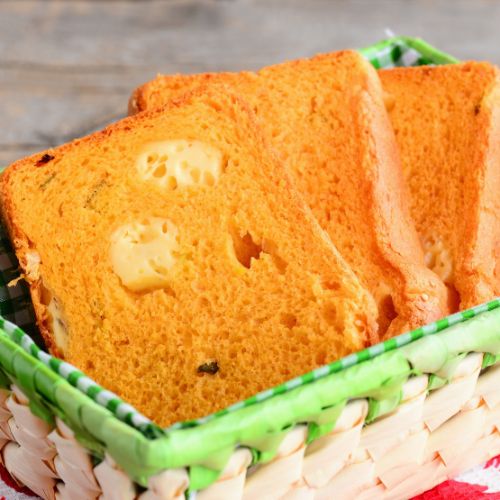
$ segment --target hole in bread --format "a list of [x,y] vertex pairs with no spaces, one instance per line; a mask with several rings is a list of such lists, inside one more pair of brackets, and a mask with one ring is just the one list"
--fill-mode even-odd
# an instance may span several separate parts
[[311,114],[315,113],[318,107],[318,98],[315,96],[313,96],[310,100],[310,112]]
[[272,241],[268,239],[263,239],[262,245],[263,251],[271,256],[274,264],[280,274],[284,274],[288,266],[288,263],[278,255],[278,248],[276,244]]
[[317,365],[323,365],[326,363],[327,357],[326,352],[322,350],[321,350],[317,352],[315,357],[315,361]]
[[154,170],[153,175],[154,177],[159,178],[160,178],[166,175],[167,171],[165,164],[166,163],[162,163]]
[[166,285],[161,289],[162,291],[162,292],[171,297],[175,299],[177,297],[175,292],[171,286],[167,285]]
[[234,230],[231,235],[232,237],[234,253],[241,265],[248,269],[251,267],[252,259],[258,260],[262,251],[263,251],[262,247],[254,241],[251,235],[247,231],[243,236],[239,236]]
[[460,296],[458,292],[453,283],[446,282],[445,284],[447,288],[448,293],[447,300],[448,307],[451,312],[455,312],[459,311],[460,307]]
[[397,312],[395,308],[392,296],[388,294],[382,298],[380,302],[379,309],[384,317],[390,322],[397,317]]
[[337,308],[335,304],[331,302],[327,302],[323,307],[322,312],[323,317],[328,324],[333,326],[337,326],[338,319]]
[[282,313],[280,317],[280,322],[285,326],[290,329],[291,329],[296,326],[298,321],[296,316],[294,314],[288,313]]
[[173,190],[177,188],[177,181],[175,177],[173,176],[169,176],[167,182],[167,184],[168,188]]
[[323,280],[321,284],[322,288],[325,290],[337,291],[341,288],[339,283],[334,281],[329,281]]
[[147,156],[147,163],[151,165],[152,164],[157,161],[158,157],[158,154],[154,153]]
[[229,257],[235,260],[245,268],[250,269],[252,265],[252,259],[257,260],[261,258],[263,254],[267,256],[267,262],[272,263],[280,274],[284,274],[289,264],[277,254],[277,245],[273,242],[267,239],[257,240],[247,231],[243,236],[241,231],[233,227],[229,229],[228,244],[227,248]]
[[205,297],[199,297],[198,300],[198,305],[199,309],[208,309],[210,308],[210,304],[209,300]]

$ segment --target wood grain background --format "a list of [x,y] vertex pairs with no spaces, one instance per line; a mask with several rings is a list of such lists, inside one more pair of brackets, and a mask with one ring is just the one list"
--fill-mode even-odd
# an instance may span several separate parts
[[0,165],[5,165],[22,156],[66,141],[100,127],[124,115],[129,94],[136,85],[153,77],[156,73],[251,69],[279,61],[337,49],[368,45],[384,37],[384,29],[389,28],[398,34],[418,36],[461,58],[487,59],[500,64],[500,0],[340,0],[336,1],[304,0],[135,1],[113,0],[18,0],[0,1]]

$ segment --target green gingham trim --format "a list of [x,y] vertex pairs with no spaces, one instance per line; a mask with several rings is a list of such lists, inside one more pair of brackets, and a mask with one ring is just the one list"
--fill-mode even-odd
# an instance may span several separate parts
[[441,64],[454,63],[458,62],[457,59],[434,48],[422,40],[408,37],[395,37],[380,42],[369,47],[359,50],[372,64],[376,69],[386,68]]
[[55,357],[42,350],[22,329],[0,316],[0,331],[5,334],[14,342],[21,347],[29,354],[41,362],[49,368],[98,404],[113,413],[116,417],[140,431],[148,437],[156,437],[163,434],[160,428],[154,424],[130,405],[121,400],[117,395],[103,388],[88,377],[82,372],[70,364]]
[[449,316],[409,332],[390,339],[382,343],[377,344],[307,373],[268,390],[262,392],[243,401],[230,406],[218,412],[199,419],[174,424],[171,429],[189,428],[204,424],[216,418],[266,400],[280,394],[284,394],[294,389],[305,385],[363,362],[368,361],[382,354],[407,345],[424,337],[435,334],[453,325],[463,322],[476,316],[481,313],[500,307],[500,297],[489,302]]
[[[382,354],[409,344],[426,336],[435,334],[453,325],[466,321],[482,313],[500,307],[500,299],[496,299],[485,304],[452,315],[402,335],[390,339],[348,356],[288,381],[283,384],[257,394],[245,400],[232,405],[220,411],[199,419],[178,423],[171,426],[167,430],[183,429],[199,426],[219,417],[253,405],[331,375],[363,362],[373,359]],[[70,364],[52,356],[39,348],[29,336],[23,332],[20,328],[0,317],[0,329],[14,342],[21,347],[29,354],[44,364],[98,404],[113,413],[116,417],[140,431],[148,438],[155,438],[164,435],[163,431],[131,406],[123,401],[113,393],[103,388]]]
[[[15,254],[12,250],[6,232],[0,224],[0,315],[24,329],[27,332],[35,339],[38,345],[43,345],[42,341],[35,324],[35,317],[28,288],[24,280],[18,279],[20,271],[19,264]],[[14,283],[10,286],[9,287],[9,283]]]

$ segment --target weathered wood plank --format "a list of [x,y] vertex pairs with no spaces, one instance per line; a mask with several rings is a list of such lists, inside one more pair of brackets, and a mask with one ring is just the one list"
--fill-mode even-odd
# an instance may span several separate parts
[[500,3],[490,0],[444,0],[432,2],[428,0],[361,0],[341,1],[297,0],[183,1],[88,1],[74,0],[70,2],[48,1],[15,1],[0,2],[1,62],[29,62],[39,64],[82,66],[106,66],[123,67],[148,65],[170,70],[230,69],[253,67],[287,58],[308,55],[315,52],[368,44],[381,37],[386,27],[401,33],[421,36],[462,57],[485,57],[500,62],[497,27],[500,14]]
[[45,146],[26,144],[10,145],[0,144],[0,169],[10,164],[17,159],[33,154],[40,150],[44,148]]
[[500,49],[498,30],[500,23],[500,3],[492,0],[444,0],[432,2],[428,0],[353,0],[349,1],[301,0],[230,0],[210,1],[178,0],[170,1],[74,0],[70,2],[26,0],[0,1],[0,116],[2,123],[0,134],[0,163],[9,162],[22,155],[60,143],[87,132],[123,115],[129,93],[136,85],[160,72],[187,72],[250,69],[283,60],[341,48],[367,45],[383,37],[385,27],[398,33],[419,36],[461,58],[485,58],[500,64]]

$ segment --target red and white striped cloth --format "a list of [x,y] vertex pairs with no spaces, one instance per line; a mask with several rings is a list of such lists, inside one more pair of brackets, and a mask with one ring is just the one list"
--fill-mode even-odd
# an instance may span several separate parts
[[[483,499],[488,500],[500,500],[500,455],[488,461],[486,464],[477,467],[463,474],[454,480],[447,481],[437,486],[431,490],[415,497],[413,500],[475,500]],[[26,488],[20,489],[12,479],[4,468],[0,465],[0,500],[33,500],[37,497]]]

